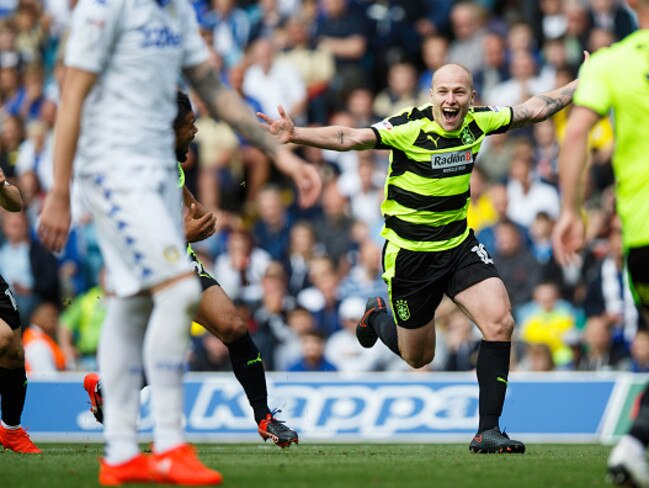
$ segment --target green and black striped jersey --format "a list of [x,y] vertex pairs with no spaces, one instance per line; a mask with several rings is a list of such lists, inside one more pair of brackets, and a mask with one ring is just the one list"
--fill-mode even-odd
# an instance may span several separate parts
[[385,222],[382,232],[384,238],[402,248],[413,251],[437,252],[454,248],[464,241],[469,234],[466,220],[470,194],[469,182],[474,163],[485,136],[506,131],[511,125],[513,114],[511,107],[471,107],[460,129],[453,132],[446,132],[433,119],[432,104],[417,107],[411,107],[372,126],[377,138],[376,149],[391,149],[390,164],[385,186],[385,199],[381,207]]

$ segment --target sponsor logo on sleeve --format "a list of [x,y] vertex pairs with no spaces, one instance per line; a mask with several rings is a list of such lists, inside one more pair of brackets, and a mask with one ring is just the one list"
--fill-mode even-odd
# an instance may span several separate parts
[[383,120],[371,126],[379,130],[391,130],[394,126],[386,119]]

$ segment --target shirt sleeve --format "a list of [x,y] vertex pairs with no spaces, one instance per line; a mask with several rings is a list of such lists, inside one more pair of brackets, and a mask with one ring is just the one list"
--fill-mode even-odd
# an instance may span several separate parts
[[119,23],[124,4],[124,0],[80,0],[73,12],[70,33],[66,48],[65,62],[66,66],[82,69],[90,72],[97,73],[101,72],[105,66],[113,49],[119,30]]
[[513,111],[512,107],[506,106],[483,106],[479,107],[473,107],[473,114],[476,122],[486,135],[502,133],[506,132],[510,128],[513,117]]
[[596,53],[585,63],[581,67],[578,78],[579,82],[574,95],[573,103],[590,109],[602,116],[607,114],[611,106],[611,95],[607,80],[607,66],[605,52],[601,53]]
[[208,60],[208,52],[204,41],[200,34],[195,12],[190,3],[186,0],[179,0],[182,5],[183,23],[183,68],[186,68],[198,65]]
[[375,149],[404,149],[411,146],[416,139],[419,133],[420,123],[412,120],[408,117],[410,110],[405,110],[397,114],[386,118],[370,127],[373,131],[377,139]]

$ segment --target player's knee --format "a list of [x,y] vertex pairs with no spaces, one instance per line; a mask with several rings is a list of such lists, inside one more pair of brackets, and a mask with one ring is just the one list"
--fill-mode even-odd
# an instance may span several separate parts
[[18,346],[10,344],[4,349],[4,353],[0,354],[0,367],[8,369],[15,369],[19,368],[24,367],[25,363],[24,350],[20,343]]
[[401,352],[402,357],[406,362],[410,366],[417,369],[425,366],[429,364],[433,361],[435,355],[434,351],[417,351],[413,352],[412,351],[408,352]]
[[487,325],[485,333],[485,339],[492,341],[510,341],[513,333],[515,323],[511,312],[508,310],[497,316]]
[[3,357],[9,354],[10,346],[12,345],[14,337],[13,331],[7,326],[0,326],[0,357]]
[[227,344],[231,343],[239,339],[245,335],[247,331],[247,329],[242,319],[236,312],[229,314],[227,319],[220,329],[220,333],[219,334],[222,341]]

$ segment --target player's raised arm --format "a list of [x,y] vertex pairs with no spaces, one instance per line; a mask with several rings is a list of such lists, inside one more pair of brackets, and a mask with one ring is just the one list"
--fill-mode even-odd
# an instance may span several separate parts
[[216,72],[206,61],[198,65],[184,69],[184,74],[208,108],[210,115],[227,123],[238,132],[252,145],[263,151],[276,165],[278,169],[288,176],[292,178],[298,188],[300,205],[305,206],[312,205],[316,200],[322,187],[322,181],[317,171],[295,155],[287,148],[281,145],[265,130],[260,125],[250,109],[236,93],[223,85]]
[[12,212],[19,212],[22,208],[22,199],[20,191],[16,186],[10,185],[1,169],[0,170],[0,206],[6,210]]
[[70,224],[70,184],[80,128],[82,107],[87,96],[97,80],[97,74],[77,68],[67,67],[59,108],[57,112],[54,152],[53,174],[54,178],[53,187],[46,197],[38,228],[38,233],[44,245],[52,251],[57,252],[61,250],[66,242]]
[[[573,81],[561,87],[550,91],[535,95],[526,101],[513,107],[513,113],[512,128],[522,127],[546,120],[567,106],[572,103],[574,93],[578,83],[578,79]],[[589,54],[584,51],[585,60],[587,61]]]
[[257,116],[265,122],[268,132],[274,136],[279,142],[284,143],[292,142],[297,144],[340,151],[372,149],[377,143],[376,136],[372,130],[368,128],[357,129],[343,126],[331,126],[312,128],[295,127],[293,122],[280,105],[278,110],[280,116],[277,120],[259,112]]

